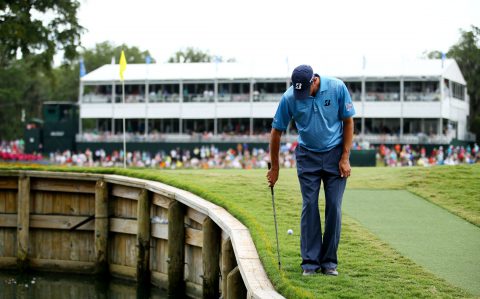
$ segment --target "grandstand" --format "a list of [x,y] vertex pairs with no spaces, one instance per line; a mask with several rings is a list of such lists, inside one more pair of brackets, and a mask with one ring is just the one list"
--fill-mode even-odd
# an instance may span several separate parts
[[[125,104],[122,97],[122,87],[119,77],[119,66],[114,64],[104,65],[81,78],[78,103],[80,109],[79,132],[76,138],[77,143],[108,142],[116,143],[121,141],[122,119],[126,118],[127,141],[139,143],[146,142],[208,142],[242,142],[267,143],[272,118],[283,93],[290,85],[290,76],[293,66],[287,64],[269,65],[258,65],[235,63],[196,63],[166,64],[129,64],[125,73]],[[334,76],[343,80],[349,89],[357,112],[355,116],[355,142],[367,141],[372,144],[449,144],[453,139],[472,141],[473,137],[467,130],[467,119],[469,115],[469,103],[466,82],[456,62],[450,59],[442,60],[419,59],[411,61],[373,62],[354,64],[331,62],[309,63],[321,75]],[[293,122],[284,138],[292,142],[297,136]]]

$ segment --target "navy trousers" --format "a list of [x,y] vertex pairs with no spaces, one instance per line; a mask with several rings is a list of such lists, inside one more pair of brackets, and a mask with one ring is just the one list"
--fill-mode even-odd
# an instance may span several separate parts
[[[304,270],[316,270],[320,268],[336,268],[338,263],[337,256],[337,251],[340,238],[341,226],[341,205],[346,183],[346,178],[340,177],[339,168],[339,163],[342,153],[342,144],[327,152],[318,153],[310,151],[300,146],[296,148],[297,171],[300,184],[303,201],[301,220],[301,249],[302,263],[301,265]],[[324,185],[325,198],[326,202],[325,213],[325,230],[322,240],[321,221],[319,212],[318,201],[320,188],[322,180]]]

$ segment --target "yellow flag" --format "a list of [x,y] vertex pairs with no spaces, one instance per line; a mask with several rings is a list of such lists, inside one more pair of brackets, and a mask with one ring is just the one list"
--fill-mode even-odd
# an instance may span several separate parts
[[120,60],[120,77],[121,81],[124,81],[124,74],[123,74],[126,69],[127,64],[124,52],[122,49]]

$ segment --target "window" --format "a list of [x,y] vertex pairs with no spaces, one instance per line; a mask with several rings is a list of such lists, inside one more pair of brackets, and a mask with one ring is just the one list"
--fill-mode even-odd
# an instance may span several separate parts
[[286,82],[257,82],[254,84],[253,99],[256,102],[260,101],[262,102],[275,101],[279,101],[282,95],[286,89]]
[[361,101],[361,82],[344,82],[346,86],[349,91],[351,97],[353,101]]
[[366,82],[366,101],[400,101],[400,82],[396,81],[372,81],[370,82]]
[[218,83],[218,102],[228,102],[232,101],[237,102],[248,102],[250,99],[250,83]]
[[451,83],[452,85],[452,95],[453,97],[461,100],[465,100],[465,86],[458,83],[452,81]]
[[179,100],[179,84],[153,84],[149,86],[149,101],[152,102],[178,102]]
[[404,81],[404,87],[405,101],[439,101],[440,97],[439,82],[437,81]]

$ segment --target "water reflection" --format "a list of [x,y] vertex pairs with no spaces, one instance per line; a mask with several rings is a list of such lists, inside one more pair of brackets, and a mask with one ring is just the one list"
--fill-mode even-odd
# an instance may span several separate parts
[[0,272],[0,299],[24,299],[28,298],[43,299],[68,298],[75,299],[82,299],[86,298],[97,299],[104,299],[111,298],[116,299],[143,298],[160,299],[167,298],[166,292],[160,288],[154,287],[137,287],[134,283],[122,280],[111,278],[100,279],[94,276],[37,272],[33,273],[20,274],[13,272],[3,272]]

